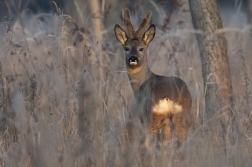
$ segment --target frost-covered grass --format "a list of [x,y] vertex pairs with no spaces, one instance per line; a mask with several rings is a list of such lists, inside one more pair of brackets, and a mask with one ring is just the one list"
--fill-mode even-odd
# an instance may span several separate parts
[[[134,98],[124,65],[124,55],[121,47],[113,35],[113,25],[107,25],[102,41],[97,42],[88,24],[84,27],[76,27],[70,16],[62,15],[41,14],[24,18],[24,25],[17,21],[9,23],[7,18],[1,22],[0,53],[1,68],[0,73],[0,111],[1,115],[0,130],[0,166],[67,166],[166,166],[252,166],[251,120],[248,116],[251,109],[251,55],[251,40],[248,27],[226,27],[226,34],[228,42],[228,50],[233,86],[235,104],[233,110],[236,120],[226,128],[228,131],[224,132],[219,121],[229,113],[218,112],[211,118],[206,121],[204,110],[204,94],[199,53],[198,47],[186,5],[182,8],[186,10],[175,11],[168,23],[163,22],[165,10],[159,7],[159,13],[154,13],[153,23],[157,24],[157,34],[149,49],[149,65],[155,73],[165,75],[177,75],[186,81],[193,96],[192,123],[187,140],[179,151],[174,144],[175,138],[168,142],[153,144],[152,137],[143,125],[136,120],[128,117],[134,103]],[[166,24],[167,29],[162,30],[162,24]],[[118,15],[119,24],[123,24],[120,20]],[[142,18],[136,15],[136,19]]]

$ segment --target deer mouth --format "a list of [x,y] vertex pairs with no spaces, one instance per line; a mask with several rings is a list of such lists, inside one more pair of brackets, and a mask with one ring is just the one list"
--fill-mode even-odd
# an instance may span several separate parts
[[138,62],[130,62],[130,65],[137,65]]
[[137,65],[139,61],[137,57],[133,56],[131,57],[130,57],[128,61],[129,65],[133,66]]

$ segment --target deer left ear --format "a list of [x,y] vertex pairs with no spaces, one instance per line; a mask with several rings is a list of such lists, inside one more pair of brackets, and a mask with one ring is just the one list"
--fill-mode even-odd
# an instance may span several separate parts
[[118,41],[124,45],[125,45],[127,40],[128,40],[128,37],[126,33],[120,26],[116,24],[114,28],[115,35]]
[[155,26],[153,23],[146,31],[143,36],[143,38],[142,38],[146,45],[147,44],[148,45],[153,39],[155,36]]

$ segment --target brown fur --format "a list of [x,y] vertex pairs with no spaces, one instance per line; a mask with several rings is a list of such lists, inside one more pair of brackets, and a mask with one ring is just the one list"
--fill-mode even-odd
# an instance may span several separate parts
[[[145,114],[144,115],[147,121],[151,123],[151,129],[153,134],[157,134],[160,128],[163,130],[165,140],[169,140],[171,138],[172,128],[172,123],[176,128],[177,138],[178,142],[176,143],[180,146],[186,135],[186,133],[190,124],[190,113],[192,102],[191,95],[187,87],[185,82],[179,78],[175,77],[170,77],[160,76],[152,73],[151,77],[147,80],[145,82],[140,88],[136,94],[137,99],[137,103],[146,106],[144,109]],[[172,112],[164,114],[156,113],[153,112],[153,106],[157,104],[161,100],[167,99],[166,98],[181,106],[182,107],[182,111],[178,113],[172,113]]]

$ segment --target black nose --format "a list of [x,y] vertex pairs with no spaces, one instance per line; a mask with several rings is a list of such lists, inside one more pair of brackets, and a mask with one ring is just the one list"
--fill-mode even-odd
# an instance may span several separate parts
[[131,64],[137,64],[139,60],[138,59],[136,56],[130,56],[128,60],[128,63]]

